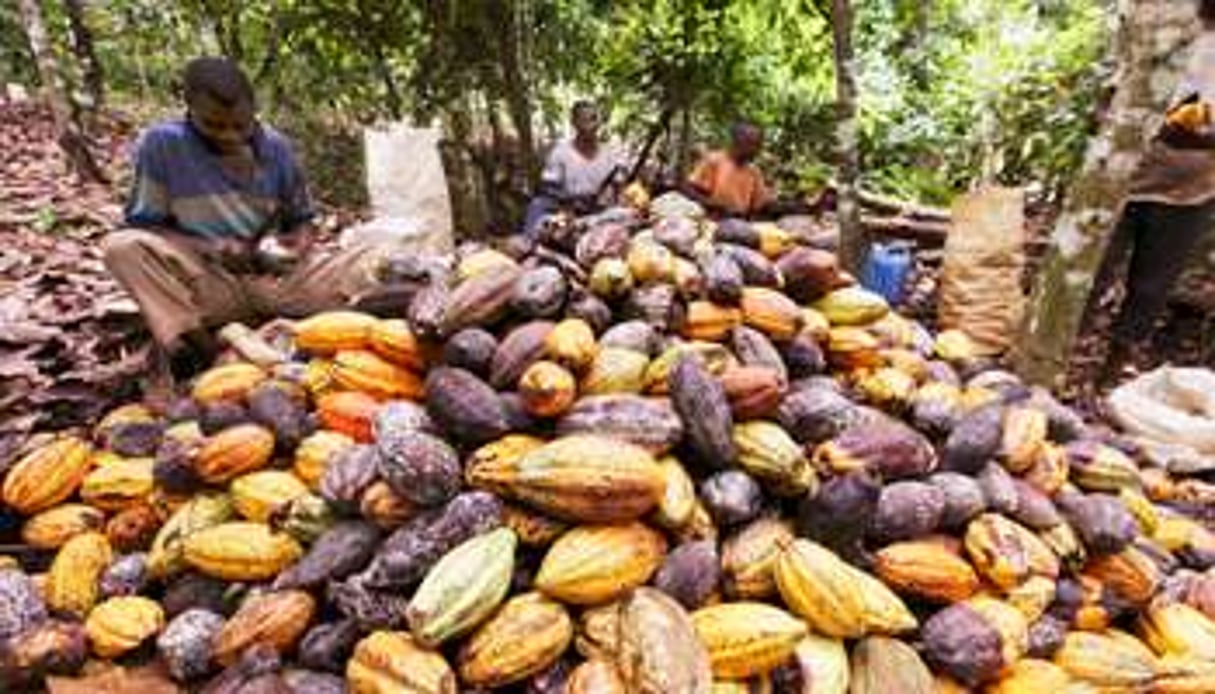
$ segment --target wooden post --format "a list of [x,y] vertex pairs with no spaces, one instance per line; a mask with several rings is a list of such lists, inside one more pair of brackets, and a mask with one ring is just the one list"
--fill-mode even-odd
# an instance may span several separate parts
[[858,93],[855,74],[856,68],[852,37],[854,16],[850,0],[832,0],[831,21],[833,38],[836,81],[836,142],[838,162],[837,183],[837,219],[840,231],[840,254],[843,265],[855,274],[859,272],[869,245],[867,235],[861,221],[858,185],[860,167],[859,150]]
[[1054,387],[1061,386],[1095,278],[1122,211],[1131,181],[1147,145],[1159,130],[1167,104],[1188,51],[1183,50],[1196,32],[1195,2],[1172,0],[1120,0],[1118,18],[1116,92],[1100,132],[1091,140],[1082,171],[1072,183],[1065,206],[1055,225],[1050,248],[1032,292],[1026,319],[1013,359],[1022,376],[1033,382]]

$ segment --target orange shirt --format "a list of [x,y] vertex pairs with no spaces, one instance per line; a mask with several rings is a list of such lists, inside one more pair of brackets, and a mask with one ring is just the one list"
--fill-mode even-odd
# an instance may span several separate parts
[[707,193],[711,202],[735,214],[746,215],[759,209],[770,201],[770,194],[759,169],[752,164],[740,165],[736,162],[724,151],[715,151],[706,155],[697,165],[689,177],[689,182]]

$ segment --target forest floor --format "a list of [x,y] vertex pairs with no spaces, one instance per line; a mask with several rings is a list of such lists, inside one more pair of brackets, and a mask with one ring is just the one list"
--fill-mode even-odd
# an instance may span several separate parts
[[[31,431],[57,429],[87,423],[115,404],[137,398],[150,341],[139,320],[137,307],[105,272],[101,259],[100,237],[119,223],[129,172],[129,149],[137,130],[133,123],[108,117],[91,128],[95,154],[111,180],[104,184],[84,184],[70,173],[56,143],[48,111],[31,102],[14,103],[0,96],[0,150],[7,154],[0,163],[0,462]],[[1172,306],[1153,357],[1159,362],[1211,364],[1215,343],[1210,310],[1194,309],[1192,301]],[[1073,363],[1073,377],[1067,395],[1080,401],[1093,400],[1093,377],[1102,359],[1112,306],[1121,288],[1106,287],[1097,317],[1083,337]],[[1214,295],[1212,282],[1197,282],[1198,294]]]

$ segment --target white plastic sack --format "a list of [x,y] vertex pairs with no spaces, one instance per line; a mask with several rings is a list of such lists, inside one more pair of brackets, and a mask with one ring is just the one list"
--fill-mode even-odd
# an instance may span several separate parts
[[439,148],[440,131],[433,128],[415,128],[399,123],[364,129],[364,142],[366,165],[366,181],[373,220],[347,230],[341,239],[344,244],[360,242],[393,243],[446,253],[453,248],[453,227],[451,203]]
[[1161,367],[1115,389],[1108,398],[1109,406],[1116,421],[1125,431],[1135,437],[1153,462],[1177,474],[1191,474],[1215,469],[1215,372],[1202,368]]

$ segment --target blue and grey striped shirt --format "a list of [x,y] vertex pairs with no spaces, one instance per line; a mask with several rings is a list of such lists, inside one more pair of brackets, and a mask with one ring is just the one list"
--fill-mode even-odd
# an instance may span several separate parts
[[182,232],[204,236],[250,238],[262,231],[289,232],[314,216],[304,177],[287,139],[272,128],[258,125],[251,143],[257,164],[255,174],[250,181],[240,181],[222,169],[219,157],[188,120],[180,119],[157,124],[143,132],[136,147],[133,189],[125,211],[126,224],[137,227],[166,226]]

